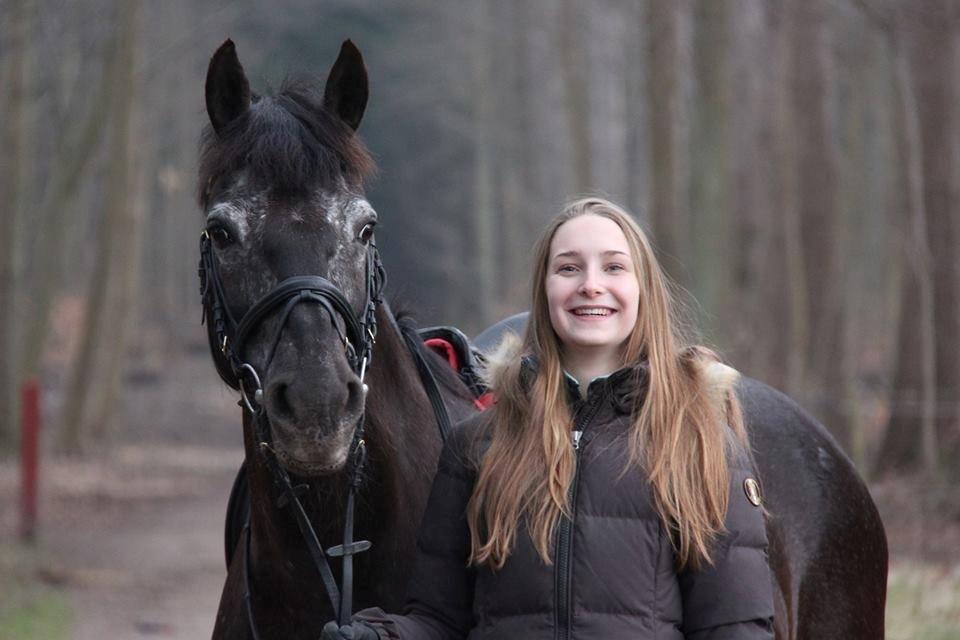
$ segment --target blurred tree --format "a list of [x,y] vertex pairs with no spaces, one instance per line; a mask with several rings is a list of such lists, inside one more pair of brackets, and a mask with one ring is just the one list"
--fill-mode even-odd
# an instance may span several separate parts
[[801,137],[795,120],[800,117],[794,97],[795,78],[805,54],[795,46],[794,37],[797,17],[794,4],[783,3],[773,9],[776,76],[769,79],[774,87],[773,141],[774,177],[771,198],[770,224],[774,226],[775,241],[768,257],[771,277],[766,280],[765,289],[771,323],[765,334],[774,329],[766,351],[771,359],[766,367],[771,383],[792,393],[800,393],[804,390],[807,367],[806,361],[810,342],[810,289],[805,264],[810,257],[804,250],[802,231],[800,153]]
[[929,255],[932,283],[936,392],[936,447],[944,459],[960,454],[960,216],[957,180],[960,167],[957,154],[960,131],[960,116],[957,111],[958,89],[958,38],[960,34],[960,4],[954,0],[933,0],[918,5],[916,12],[917,31],[911,53],[917,99],[923,158],[923,199],[928,222]]
[[[92,91],[74,91],[72,102],[65,107],[62,120],[56,123],[57,130],[61,131],[48,178],[41,193],[33,195],[41,201],[33,223],[39,230],[30,255],[32,264],[30,289],[31,295],[25,316],[32,320],[27,324],[21,372],[25,376],[34,376],[40,374],[40,362],[49,337],[52,305],[55,296],[60,292],[68,232],[71,228],[69,215],[77,211],[70,203],[77,195],[81,181],[96,155],[96,151],[111,115],[112,87],[103,73],[98,79],[89,70],[83,79],[93,84]],[[109,39],[103,48],[107,61],[116,44],[115,39]]]
[[686,110],[681,87],[684,76],[689,70],[684,64],[683,32],[689,26],[690,6],[688,1],[650,0],[648,6],[648,56],[647,60],[649,115],[648,128],[651,136],[650,151],[652,174],[650,215],[653,239],[658,247],[661,261],[673,278],[682,284],[690,283],[683,266],[692,253],[686,250],[686,240],[689,234],[689,157],[686,145]]
[[27,165],[24,161],[25,104],[27,100],[25,88],[28,65],[32,3],[28,0],[10,0],[3,23],[5,30],[4,107],[2,149],[0,153],[0,256],[0,371],[0,450],[9,447],[16,438],[18,421],[19,368],[20,346],[18,332],[19,303],[22,296],[21,259],[21,236],[22,214]]
[[690,196],[692,217],[699,222],[690,229],[694,247],[691,256],[692,290],[705,312],[700,314],[699,323],[716,342],[727,342],[725,331],[733,321],[735,315],[731,304],[733,231],[729,221],[731,217],[731,151],[730,147],[732,92],[730,41],[731,37],[731,2],[727,0],[695,3],[694,71],[696,83],[696,97],[690,142],[691,170]]
[[788,4],[794,14],[791,29],[793,65],[791,101],[794,108],[798,159],[800,234],[803,250],[804,279],[807,286],[807,371],[804,397],[808,408],[826,424],[845,449],[850,443],[844,362],[843,320],[845,311],[843,272],[842,211],[839,206],[839,156],[835,137],[836,89],[834,62],[831,51],[829,12],[826,0],[794,0]]
[[[737,105],[730,111],[730,216],[724,221],[733,239],[733,248],[723,268],[730,272],[730,289],[718,293],[728,299],[732,311],[725,333],[728,337],[725,347],[732,362],[747,374],[784,389],[783,360],[777,353],[789,324],[783,324],[782,314],[791,312],[787,304],[773,295],[786,293],[789,286],[784,273],[782,240],[784,220],[789,216],[795,191],[787,179],[791,177],[792,128],[783,121],[790,118],[785,84],[790,75],[789,52],[784,5],[739,0],[731,3],[730,84]],[[757,66],[757,59],[764,59],[764,65]]]
[[489,17],[490,5],[486,3],[473,3],[473,50],[472,63],[473,83],[476,90],[473,119],[474,153],[473,163],[474,179],[471,215],[466,224],[466,239],[473,244],[474,268],[473,278],[476,294],[472,312],[480,315],[485,324],[489,320],[490,310],[494,307],[497,296],[496,244],[494,197],[495,186],[493,178],[495,149],[490,132],[494,129],[493,78],[491,59],[494,48],[490,45],[494,31]]
[[[107,163],[106,208],[100,227],[95,266],[92,274],[80,349],[72,370],[71,381],[60,418],[59,443],[64,450],[75,452],[82,450],[85,440],[96,427],[101,436],[108,421],[124,363],[127,323],[135,306],[131,302],[132,287],[136,284],[139,264],[137,217],[133,203],[132,128],[135,84],[134,79],[138,1],[118,0],[116,4],[118,41],[112,57],[109,74],[113,104]],[[95,391],[94,416],[89,407]],[[100,420],[100,425],[94,425],[91,420]]]
[[[952,99],[955,75],[942,73],[955,67],[956,9],[950,2],[906,4],[880,8],[863,1],[859,4],[886,34],[894,60],[894,78],[905,202],[903,224],[905,274],[902,280],[901,307],[895,372],[892,380],[890,418],[876,464],[881,471],[922,467],[928,475],[938,475],[940,464],[940,440],[956,428],[949,401],[942,403],[941,394],[948,398],[956,393],[957,291],[960,281],[956,275],[955,211],[950,211],[950,181],[955,178],[952,150],[957,134]],[[937,316],[939,306],[947,307]]]
[[574,191],[580,193],[596,188],[593,175],[591,141],[589,126],[590,120],[588,113],[590,96],[586,65],[586,51],[589,44],[587,19],[580,13],[584,6],[574,0],[561,0],[559,32],[559,48],[560,67],[565,89],[565,99],[564,103],[568,124],[568,135],[572,148]]
[[646,17],[646,0],[636,0],[627,3],[626,10],[627,35],[623,47],[626,62],[624,70],[625,134],[625,172],[624,203],[630,210],[641,216],[646,212],[648,200],[646,173],[645,123],[648,119],[646,96],[647,65],[643,64],[646,59],[647,42]]

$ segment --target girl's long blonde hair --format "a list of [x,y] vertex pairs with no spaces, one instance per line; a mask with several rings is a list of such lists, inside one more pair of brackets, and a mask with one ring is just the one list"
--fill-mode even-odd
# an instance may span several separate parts
[[[728,391],[718,400],[703,372],[717,357],[705,348],[685,345],[668,281],[657,261],[647,237],[628,213],[608,200],[592,197],[573,201],[548,225],[535,250],[530,319],[520,349],[501,365],[493,382],[496,396],[491,444],[480,463],[477,482],[466,512],[471,536],[471,563],[500,569],[513,548],[522,521],[544,562],[550,563],[552,536],[561,514],[569,515],[568,493],[576,461],[571,444],[572,417],[565,396],[560,342],[551,324],[545,289],[551,242],[559,226],[580,215],[598,215],[619,225],[629,244],[640,289],[638,320],[622,351],[622,366],[647,363],[647,389],[641,405],[635,408],[629,439],[629,466],[644,469],[652,487],[655,507],[674,544],[678,568],[711,562],[710,547],[715,537],[723,531],[729,492],[729,472],[726,452],[727,432],[746,447],[742,415],[734,393]],[[539,368],[532,382],[522,379],[522,356],[534,356]]]

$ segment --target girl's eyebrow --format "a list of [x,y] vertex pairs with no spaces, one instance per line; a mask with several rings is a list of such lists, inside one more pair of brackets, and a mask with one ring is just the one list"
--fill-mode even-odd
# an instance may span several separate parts
[[[572,250],[559,253],[554,256],[554,259],[561,258],[576,257],[580,257],[580,252]],[[627,253],[617,250],[608,250],[601,253],[601,255],[606,256],[616,255],[628,257],[630,256]]]

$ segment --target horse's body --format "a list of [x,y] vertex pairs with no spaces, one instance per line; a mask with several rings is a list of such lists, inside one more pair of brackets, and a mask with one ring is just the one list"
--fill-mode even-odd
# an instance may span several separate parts
[[[321,98],[298,85],[269,97],[253,97],[230,41],[214,54],[207,77],[207,107],[212,127],[205,140],[200,172],[201,205],[207,216],[202,265],[205,312],[213,357],[222,378],[235,389],[244,384],[245,485],[239,491],[249,496],[249,522],[232,553],[213,635],[217,639],[262,638],[317,639],[323,624],[337,616],[271,461],[304,490],[296,492],[324,550],[343,543],[351,465],[360,446],[351,439],[359,420],[363,420],[364,480],[355,494],[354,540],[371,540],[373,548],[355,557],[355,608],[376,605],[395,611],[402,603],[402,586],[411,569],[417,529],[442,443],[437,420],[401,328],[386,304],[370,304],[373,320],[363,317],[365,302],[380,302],[372,230],[377,215],[362,196],[361,179],[371,163],[354,135],[366,102],[366,73],[357,49],[345,42]],[[458,420],[475,411],[472,394],[434,353],[420,352],[433,374],[450,419]],[[310,281],[262,314],[252,311],[293,280]],[[358,365],[367,331],[377,331],[370,361]],[[350,311],[363,320],[362,331],[348,332]],[[329,558],[335,579],[342,584],[339,558]],[[327,286],[336,293],[320,295]]]
[[824,427],[783,394],[756,380],[743,378],[739,392],[765,498],[770,562],[774,575],[777,638],[883,640],[888,557],[886,537],[880,517],[869,492],[850,461]]
[[[774,580],[776,638],[782,640],[883,640],[888,553],[884,527],[868,491],[852,464],[826,429],[785,395],[756,380],[743,377],[738,390],[764,496],[769,547],[769,558]],[[526,323],[526,314],[517,314],[481,333],[473,343],[483,351],[492,350],[508,331],[522,336]]]

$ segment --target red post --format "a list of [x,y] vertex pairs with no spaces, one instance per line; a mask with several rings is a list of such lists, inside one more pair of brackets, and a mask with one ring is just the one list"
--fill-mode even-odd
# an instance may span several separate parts
[[40,427],[39,384],[36,378],[31,378],[23,382],[21,389],[21,429],[21,520],[20,535],[23,540],[29,542],[34,540],[36,535],[39,463],[39,437]]

